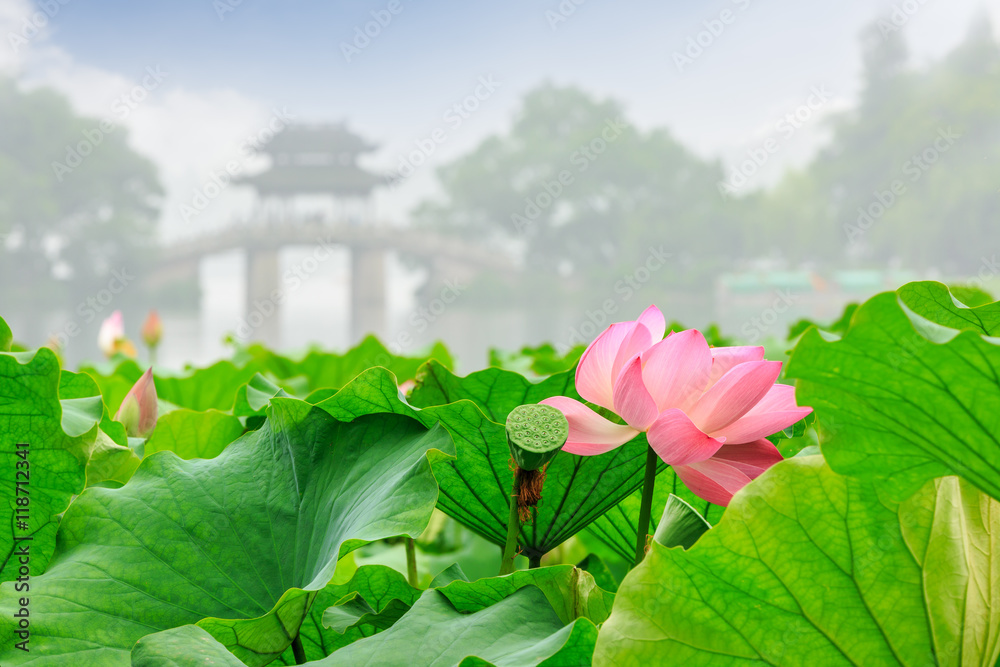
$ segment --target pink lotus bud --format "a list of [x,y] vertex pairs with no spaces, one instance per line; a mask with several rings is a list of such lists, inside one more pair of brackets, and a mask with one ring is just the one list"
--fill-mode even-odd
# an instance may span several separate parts
[[118,341],[124,338],[124,330],[123,317],[121,311],[115,310],[102,324],[98,337],[98,345],[102,352],[110,359],[118,350]]
[[163,332],[161,320],[156,310],[152,310],[146,320],[142,328],[141,333],[142,338],[148,347],[155,348],[159,345]]
[[129,437],[135,437],[144,438],[149,436],[155,427],[158,413],[157,398],[152,369],[148,369],[129,392],[115,416],[115,420],[121,422],[125,427]]

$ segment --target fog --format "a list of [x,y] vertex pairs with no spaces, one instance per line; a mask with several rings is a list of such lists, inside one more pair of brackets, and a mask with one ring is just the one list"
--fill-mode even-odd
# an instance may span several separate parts
[[58,345],[69,365],[102,358],[96,335],[103,319],[119,309],[134,340],[150,309],[160,312],[165,332],[158,363],[171,367],[208,363],[255,339],[294,355],[313,345],[341,351],[373,332],[393,351],[407,355],[443,338],[464,372],[484,367],[491,347],[509,350],[549,341],[562,350],[591,340],[610,322],[633,318],[652,302],[685,327],[717,324],[727,336],[784,349],[787,325],[801,318],[834,320],[847,304],[921,277],[1000,293],[1000,1],[814,2],[723,0],[706,3],[611,3],[588,0],[492,3],[206,0],[165,3],[0,0],[0,313],[23,346]]

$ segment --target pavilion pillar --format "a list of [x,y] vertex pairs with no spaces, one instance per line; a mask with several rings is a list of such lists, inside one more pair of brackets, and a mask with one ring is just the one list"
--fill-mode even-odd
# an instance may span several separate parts
[[351,264],[351,332],[353,341],[358,341],[368,334],[385,335],[385,317],[386,305],[385,254],[382,249],[360,246],[352,249]]
[[261,342],[272,348],[280,347],[280,322],[282,295],[280,288],[280,272],[279,251],[275,249],[248,249],[246,259],[246,289],[245,318],[236,334],[246,342],[253,341]]

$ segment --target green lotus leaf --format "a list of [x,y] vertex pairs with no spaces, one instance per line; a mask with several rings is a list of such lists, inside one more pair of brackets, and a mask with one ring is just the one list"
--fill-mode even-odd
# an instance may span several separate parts
[[[30,542],[30,573],[34,576],[43,572],[55,548],[56,516],[65,510],[72,496],[84,491],[87,463],[96,439],[103,409],[99,400],[69,399],[65,403],[60,401],[60,367],[56,355],[47,347],[34,352],[0,353],[0,467],[5,471],[0,480],[0,581],[10,581],[19,576],[19,557],[14,556],[15,550]],[[27,506],[27,513],[15,511]],[[17,481],[28,482],[18,486]]]
[[[443,462],[435,470],[441,488],[440,509],[499,547],[505,543],[509,513],[509,494],[513,479],[504,421],[508,410],[521,404],[534,403],[548,396],[572,392],[572,376],[568,373],[536,385],[515,373],[493,368],[459,379],[432,361],[421,374],[422,385],[434,388],[413,390],[410,400],[426,406],[418,409],[401,399],[394,377],[382,368],[365,371],[335,395],[318,405],[340,419],[349,419],[362,414],[389,412],[410,415],[428,425],[441,422],[455,439],[458,456],[456,461]],[[559,455],[548,465],[542,499],[532,520],[522,525],[519,543],[525,555],[538,557],[568,539],[642,485],[647,445],[642,434],[633,441],[605,455],[590,457]],[[465,382],[469,382],[474,396],[485,404],[459,397]],[[429,405],[444,400],[452,403]]]
[[3,664],[22,664],[127,665],[135,642],[150,633],[197,623],[249,665],[265,665],[288,647],[319,591],[330,581],[337,559],[363,543],[397,535],[419,536],[431,516],[438,494],[430,463],[453,452],[452,440],[441,426],[428,429],[405,416],[377,415],[345,423],[296,399],[273,399],[264,427],[235,441],[214,459],[185,461],[168,451],[146,457],[130,482],[120,489],[89,488],[69,507],[60,526],[58,549],[49,570],[31,580],[31,654],[13,651],[12,616],[17,596],[9,582],[0,589],[0,655]]
[[427,354],[408,357],[392,354],[376,337],[368,336],[356,346],[342,355],[315,350],[311,351],[301,359],[294,359],[277,354],[259,345],[253,345],[246,349],[243,356],[261,369],[281,379],[303,377],[307,379],[310,390],[342,387],[366,369],[377,366],[385,368],[403,380],[413,378],[422,364],[432,358],[448,367],[453,366],[453,360],[447,349],[439,342],[434,344]]
[[992,336],[1000,335],[1000,304],[994,303],[983,304],[976,307],[970,307],[958,300],[948,287],[940,283],[927,281],[906,284],[897,291],[898,298],[912,312],[937,324],[956,330],[969,330]]
[[13,335],[11,330],[5,321],[0,317],[0,352],[10,352],[13,341]]
[[583,618],[564,626],[538,588],[527,586],[491,606],[471,614],[464,614],[455,609],[442,592],[431,590],[425,591],[410,610],[390,628],[371,637],[354,642],[322,660],[306,663],[318,667],[370,664],[398,666],[494,665],[498,667],[530,667],[551,660],[548,664],[588,665],[597,629],[589,620]]
[[[603,515],[594,521],[587,529],[587,533],[597,538],[623,560],[631,564],[635,557],[637,528],[641,502],[641,488],[632,493]],[[725,508],[708,502],[697,497],[688,489],[670,467],[656,475],[650,525],[646,534],[655,534],[659,519],[662,515],[670,496],[675,495],[692,507],[708,524],[712,525],[720,520]]]
[[601,629],[594,659],[594,665],[644,665],[664,663],[691,665],[805,665],[877,667],[895,665],[994,665],[1000,651],[1000,594],[1000,504],[956,476],[929,481],[910,499],[896,503],[874,483],[836,475],[819,456],[802,456],[779,463],[736,495],[722,520],[688,551],[654,543],[646,559],[627,576],[619,588],[611,616]]
[[[301,630],[302,643],[307,659],[316,660],[328,656],[341,647],[389,628],[405,614],[421,595],[422,591],[410,586],[402,574],[383,565],[366,565],[358,569],[350,580],[344,583],[331,583],[319,594]],[[579,618],[585,618],[596,624],[603,622],[610,613],[613,600],[612,594],[598,587],[590,574],[569,564],[515,572],[508,576],[485,578],[471,583],[459,577],[437,580],[440,585],[435,586],[460,613],[474,613],[501,601],[522,588],[532,586],[539,588],[562,622],[570,623]],[[295,661],[290,650],[279,658],[278,664],[293,665]]]
[[[994,498],[1000,498],[1000,340],[982,336],[1000,303],[968,310],[951,305],[965,317],[956,316],[937,288],[920,284],[874,297],[858,309],[844,338],[830,341],[814,329],[806,333],[795,348],[786,372],[797,379],[797,401],[814,407],[821,434],[822,451],[832,468],[839,473],[882,481],[895,499],[904,499],[930,479],[952,474],[960,475]],[[971,326],[969,318],[986,324],[981,332]],[[938,323],[935,319],[966,327],[961,331]],[[916,298],[915,293],[937,295]]]
[[225,646],[217,641],[206,631],[196,625],[187,625],[145,636],[138,641],[131,654],[131,667],[190,667],[194,665],[217,667],[245,667],[245,663],[236,658]]
[[[589,665],[597,634],[597,628],[587,619],[580,619],[569,625],[563,625],[538,589],[528,586],[491,606],[471,614],[464,614],[456,610],[442,593],[434,590],[423,591],[411,609],[389,628],[368,638],[363,638],[337,650],[328,657],[301,663],[313,667],[331,667],[335,665],[376,665],[388,667],[430,667],[492,665],[497,667],[568,666]],[[133,649],[133,664],[137,667],[169,667],[200,664],[237,665],[222,644],[195,626],[186,626],[146,636]]]
[[209,459],[217,456],[231,443],[243,434],[244,428],[237,417],[215,410],[202,412],[184,409],[178,409],[159,418],[155,429],[145,445],[144,449],[145,457],[160,451],[170,451],[185,460],[197,458]]

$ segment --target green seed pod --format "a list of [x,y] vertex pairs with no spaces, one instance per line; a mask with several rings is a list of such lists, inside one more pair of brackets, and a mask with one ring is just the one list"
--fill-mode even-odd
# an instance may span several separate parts
[[550,461],[560,450],[568,438],[568,423],[562,412],[551,406],[539,404],[517,406],[509,415],[506,422],[507,441],[513,458],[519,468],[528,471],[537,470]]

